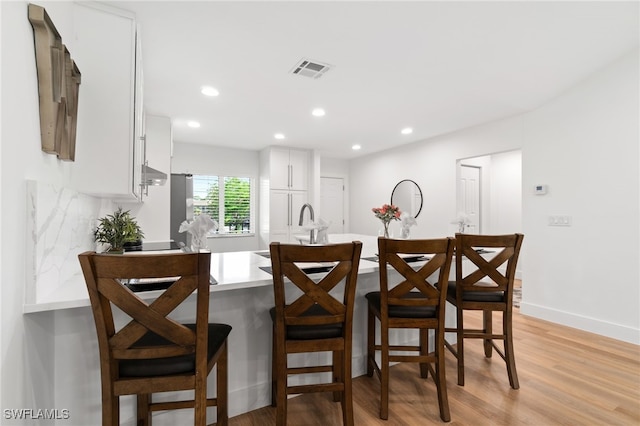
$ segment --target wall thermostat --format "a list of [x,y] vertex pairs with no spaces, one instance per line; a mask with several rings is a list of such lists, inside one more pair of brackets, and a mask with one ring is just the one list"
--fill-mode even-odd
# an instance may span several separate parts
[[534,194],[539,195],[543,195],[547,193],[547,185],[535,185],[534,188]]

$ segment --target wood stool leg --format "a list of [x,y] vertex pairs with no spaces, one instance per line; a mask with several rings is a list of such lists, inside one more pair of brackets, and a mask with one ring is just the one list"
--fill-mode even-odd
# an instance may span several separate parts
[[223,351],[216,365],[216,391],[217,405],[216,403],[217,415],[216,426],[228,426],[228,349],[226,341],[223,347]]
[[380,419],[388,419],[389,391],[389,342],[388,329],[385,325],[381,323],[381,359],[380,370],[381,392]]
[[287,422],[287,355],[284,351],[284,348],[276,348],[277,355],[276,358],[276,369],[274,373],[276,376],[276,426],[286,426]]
[[342,374],[344,386],[344,390],[342,394],[343,422],[345,426],[354,426],[353,396],[352,391],[352,369],[351,367],[352,359],[349,343],[346,343],[347,346],[341,356],[343,365],[342,370]]
[[148,394],[139,394],[136,396],[137,402],[137,426],[151,426],[151,413],[149,409],[149,405],[151,401],[151,396]]
[[519,389],[519,383],[516,369],[514,351],[513,343],[512,326],[511,315],[505,312],[503,315],[503,332],[505,336],[505,356],[510,384],[513,389]]
[[[492,335],[492,310],[484,310],[483,313],[484,331],[485,335]],[[492,338],[484,339],[484,349],[485,357],[490,358],[492,357],[492,352],[493,348],[492,345],[492,340]]]
[[456,349],[457,355],[458,385],[464,386],[464,331],[463,310],[461,307],[457,307],[457,334],[457,347]]
[[437,377],[434,378],[437,388],[440,416],[443,421],[448,422],[451,420],[446,383],[445,362],[444,331],[436,332],[435,353],[437,358],[436,361],[436,372]]
[[272,407],[277,406],[277,362],[275,335],[276,331],[275,330],[275,322],[272,331],[272,380],[271,399],[271,403]]
[[[333,371],[333,383],[344,383],[344,368],[343,352],[339,351],[333,351],[332,355]],[[343,401],[343,392],[335,391],[333,395],[334,402]]]
[[119,426],[119,413],[120,409],[119,402],[119,397],[113,395],[112,389],[103,385],[103,390],[102,388],[103,395],[108,395],[105,401],[103,397],[102,413],[104,426]]
[[[428,329],[419,329],[420,349],[420,355],[427,356],[429,352],[428,343]],[[428,378],[428,363],[426,362],[419,363],[420,373],[420,378]]]
[[367,340],[367,358],[366,362],[367,370],[367,376],[372,377],[374,369],[373,367],[373,363],[375,360],[375,327],[376,319],[374,313],[369,305],[368,310]]

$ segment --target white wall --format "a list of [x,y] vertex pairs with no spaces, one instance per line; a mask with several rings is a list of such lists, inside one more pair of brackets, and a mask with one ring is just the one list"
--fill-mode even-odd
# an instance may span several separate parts
[[490,177],[490,188],[491,192],[489,198],[490,208],[488,233],[495,234],[522,232],[522,154],[520,150],[496,154],[491,156]]
[[[547,105],[527,115],[523,141],[523,213],[526,283],[524,289],[522,311],[528,314],[640,344],[639,203],[639,67],[637,50],[613,64]],[[548,227],[548,215],[572,215],[572,227]],[[548,195],[534,196],[530,189],[537,184],[548,184]]]
[[[55,398],[52,375],[44,373],[54,370],[55,355],[53,341],[55,323],[50,315],[23,316],[22,311],[25,277],[27,201],[26,194],[26,179],[40,180],[63,187],[74,163],[59,161],[55,156],[42,152],[40,146],[38,95],[33,33],[27,17],[27,1],[15,2],[0,2],[2,12],[0,30],[2,35],[0,52],[2,65],[1,145],[1,190],[0,197],[3,208],[1,226],[3,252],[1,276],[2,296],[0,300],[2,315],[1,327],[2,331],[0,370],[2,381],[2,408],[23,408],[32,407],[55,408]],[[47,11],[69,49],[73,53],[73,43],[71,21],[71,2],[39,2]],[[24,421],[14,421],[2,419],[2,425],[25,424]]]
[[[257,151],[226,148],[203,145],[174,142],[173,147],[173,156],[171,160],[171,173],[188,173],[196,175],[227,175],[252,177],[255,181],[255,188],[256,198],[258,193],[259,161],[259,152]],[[208,238],[208,248],[214,252],[251,251],[259,249],[259,233],[257,215],[259,208],[259,200],[256,209],[256,234],[239,236],[219,236]]]
[[[406,178],[413,179],[422,187],[425,201],[413,237],[434,237],[453,234],[450,223],[456,212],[456,160],[507,151],[522,150],[522,230],[525,236],[521,257],[523,276],[523,313],[635,343],[640,344],[639,239],[639,158],[638,51],[633,51],[551,102],[530,113],[472,128],[351,161],[351,232],[374,234],[379,226],[369,208],[385,203],[396,181]],[[548,227],[548,215],[572,215],[572,227]],[[534,195],[530,189],[536,184],[549,184],[549,193],[545,196]],[[506,233],[509,227],[502,223],[493,223],[491,230]],[[519,225],[512,223],[513,232]]]

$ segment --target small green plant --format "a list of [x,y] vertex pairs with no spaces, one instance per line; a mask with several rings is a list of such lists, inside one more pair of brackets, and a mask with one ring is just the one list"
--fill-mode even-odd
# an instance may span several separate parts
[[112,214],[99,219],[99,224],[94,233],[95,242],[110,244],[108,251],[112,252],[117,251],[123,251],[125,243],[136,242],[141,240],[144,236],[142,231],[135,218],[131,216],[129,210],[125,211],[120,207]]

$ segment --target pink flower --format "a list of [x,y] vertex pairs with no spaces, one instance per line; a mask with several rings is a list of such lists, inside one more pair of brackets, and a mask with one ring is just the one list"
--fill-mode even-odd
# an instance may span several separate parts
[[394,205],[390,205],[385,203],[379,208],[372,208],[372,212],[374,213],[376,217],[385,223],[387,223],[393,220],[400,220],[401,212],[398,207]]

